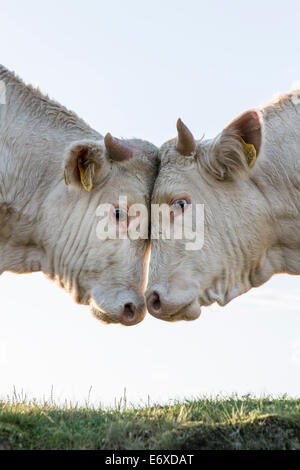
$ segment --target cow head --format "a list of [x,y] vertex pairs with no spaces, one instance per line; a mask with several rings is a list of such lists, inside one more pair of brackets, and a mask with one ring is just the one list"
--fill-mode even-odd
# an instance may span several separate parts
[[[45,200],[43,210],[44,215],[40,230],[46,255],[43,265],[43,271],[53,280],[72,294],[78,304],[89,305],[94,316],[107,323],[120,323],[126,325],[134,325],[143,320],[146,312],[144,295],[146,268],[148,249],[148,237],[134,240],[127,236],[127,232],[139,214],[129,212],[132,206],[139,204],[149,209],[150,197],[157,172],[157,158],[158,150],[150,143],[139,140],[119,140],[108,134],[104,140],[82,140],[71,143],[65,152],[61,179]],[[100,207],[107,207],[107,219],[110,229],[116,229],[115,238],[110,235],[103,238],[99,235]]]
[[266,281],[274,272],[274,256],[271,260],[270,247],[274,246],[273,255],[276,251],[275,231],[267,200],[261,185],[255,175],[259,174],[259,161],[255,164],[256,158],[260,159],[262,132],[259,114],[255,111],[248,111],[230,123],[218,137],[212,140],[196,141],[187,127],[179,119],[178,124],[178,137],[165,143],[160,150],[161,168],[153,191],[152,204],[168,204],[171,215],[171,224],[182,219],[185,211],[195,211],[195,205],[204,205],[204,239],[200,249],[187,249],[187,239],[166,239],[152,240],[151,258],[147,299],[148,310],[154,317],[169,321],[198,319],[202,305],[209,305],[214,302],[224,305],[238,295]]

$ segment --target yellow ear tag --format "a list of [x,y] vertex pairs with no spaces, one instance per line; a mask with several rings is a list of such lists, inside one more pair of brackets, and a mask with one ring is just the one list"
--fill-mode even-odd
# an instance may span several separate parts
[[78,168],[80,173],[80,177],[83,188],[88,192],[90,192],[93,187],[93,185],[91,181],[90,182],[87,173],[87,171],[86,171],[83,166],[80,158],[78,161]]
[[257,155],[256,150],[253,144],[247,144],[240,136],[240,142],[242,143],[243,149],[249,168],[252,168],[254,165],[256,161]]
[[64,180],[66,185],[68,186],[68,184],[69,184],[67,180],[66,171],[64,171]]

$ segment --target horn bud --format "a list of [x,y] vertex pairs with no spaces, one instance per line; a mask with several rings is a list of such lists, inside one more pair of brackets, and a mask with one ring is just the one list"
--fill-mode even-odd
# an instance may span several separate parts
[[123,161],[130,160],[133,156],[133,148],[126,142],[122,140],[113,137],[109,132],[105,137],[104,141],[106,149],[110,158],[115,161],[121,162]]
[[182,121],[181,119],[178,119],[177,124],[177,129],[178,133],[177,144],[176,149],[177,147],[178,152],[185,156],[191,155],[195,150],[196,146],[196,143],[194,138],[191,132],[188,128]]

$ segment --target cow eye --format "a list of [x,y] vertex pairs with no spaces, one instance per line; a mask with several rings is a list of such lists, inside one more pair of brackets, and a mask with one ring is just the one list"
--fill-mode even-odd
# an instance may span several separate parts
[[172,207],[177,211],[184,212],[184,211],[186,207],[189,203],[186,199],[181,199],[177,200],[172,203]]
[[114,216],[117,222],[117,223],[122,222],[126,220],[127,220],[127,215],[128,215],[126,210],[118,207],[114,209]]

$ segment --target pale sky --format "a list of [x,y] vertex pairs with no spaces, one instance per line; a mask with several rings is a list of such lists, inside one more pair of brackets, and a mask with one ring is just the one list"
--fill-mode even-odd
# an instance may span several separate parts
[[[232,119],[241,112],[270,100],[275,93],[288,91],[294,82],[300,79],[300,6],[298,1],[251,1],[250,5],[240,1],[154,0],[111,0],[9,1],[0,1],[1,22],[0,31],[1,62],[23,78],[76,112],[102,134],[109,132],[117,136],[144,138],[159,144],[174,135],[177,117],[182,117],[197,137],[216,135]],[[298,277],[277,275],[267,284],[235,300],[224,308],[214,306],[204,309],[200,319],[192,323],[169,324],[149,317],[137,327],[105,326],[91,316],[87,307],[76,306],[70,296],[39,274],[20,276],[5,274],[0,279],[1,304],[0,311],[0,398],[12,393],[13,386],[36,398],[49,397],[52,385],[56,400],[70,399],[83,403],[92,385],[91,402],[110,404],[127,389],[128,400],[135,403],[146,401],[148,394],[154,402],[203,394],[262,393],[300,395],[300,293]]]

